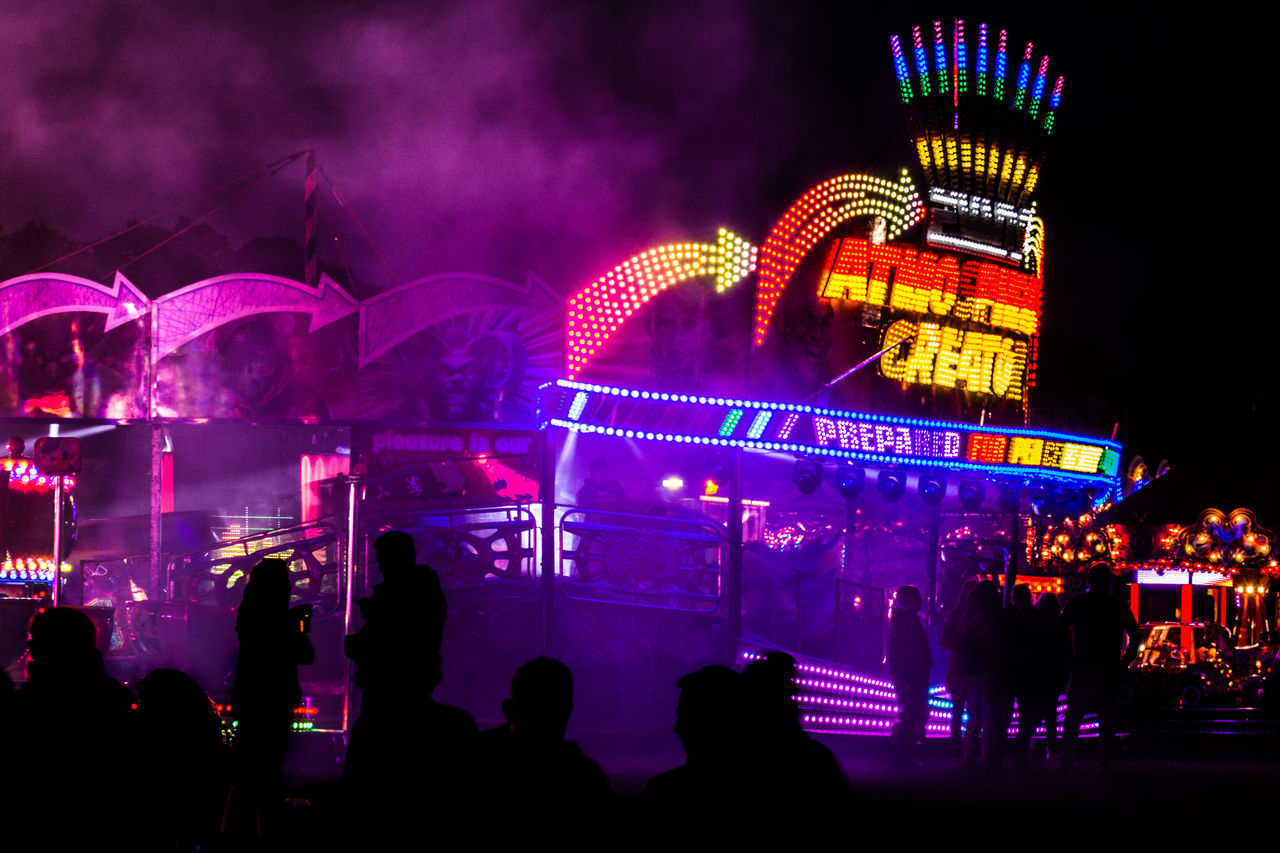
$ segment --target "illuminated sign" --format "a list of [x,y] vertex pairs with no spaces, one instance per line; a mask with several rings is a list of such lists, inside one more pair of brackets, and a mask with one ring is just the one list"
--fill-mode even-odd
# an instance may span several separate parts
[[[866,239],[844,238],[833,244],[819,288],[819,296],[915,314],[922,319],[899,319],[885,327],[881,348],[909,339],[911,344],[888,353],[880,359],[881,375],[896,381],[962,389],[1018,401],[1025,398],[1032,337],[1038,332],[1042,282],[1041,278],[987,262],[937,255],[901,245],[877,245]],[[976,324],[1010,334],[971,328]]]
[[[1014,582],[1015,586],[1026,585],[1033,594],[1052,593],[1060,596],[1064,590],[1064,583],[1062,577],[1049,576],[1017,575]],[[1000,586],[1005,586],[1005,578],[1003,574],[997,574],[996,579]]]
[[908,464],[998,473],[1031,475],[1080,482],[1108,488],[1116,485],[1120,446],[1115,442],[1040,430],[978,426],[817,408],[805,405],[718,398],[611,387],[561,380],[541,386],[542,424],[630,439],[741,447],[886,464]]
[[368,432],[370,452],[376,456],[387,453],[403,453],[422,454],[443,459],[450,459],[464,456],[496,454],[503,456],[514,454],[521,455],[529,453],[533,447],[534,437],[527,432],[483,430],[446,429],[433,431],[393,429],[375,429]]
[[449,427],[424,429],[357,426],[352,431],[352,444],[367,466],[366,501],[372,511],[409,511],[518,504],[538,500],[541,445],[536,431],[512,429]]
[[723,291],[755,269],[757,264],[757,249],[722,227],[716,245],[687,243],[663,246],[638,254],[618,265],[570,297],[567,306],[567,351],[570,377],[576,376],[601,347],[633,313],[665,289],[691,278],[715,275],[718,291]]
[[886,220],[886,236],[892,239],[923,218],[923,206],[908,174],[904,169],[897,184],[865,175],[846,175],[826,181],[810,190],[794,203],[772,229],[761,251],[759,280],[757,286],[754,343],[757,347],[763,343],[775,309],[784,289],[807,252],[842,223],[858,216],[883,216]]
[[836,241],[829,255],[819,293],[824,298],[851,300],[888,308],[953,317],[1029,335],[1037,334],[1043,282],[1040,278],[990,263],[920,252],[910,246],[889,244],[876,245],[865,239],[846,238]]
[[1025,228],[1030,222],[1032,212],[1029,208],[1019,209],[1005,202],[994,202],[990,199],[975,195],[935,187],[930,190],[930,202],[936,206],[952,208],[959,212]]
[[1134,582],[1140,585],[1180,585],[1215,586],[1229,586],[1233,579],[1217,572],[1201,572],[1181,570],[1171,570],[1159,571],[1147,569],[1139,569],[1134,574]]
[[[933,186],[928,194],[932,212],[926,239],[929,245],[957,249],[991,256],[1014,263],[1023,262],[1027,233],[1034,215],[1033,208],[1017,208],[1005,201],[994,201],[985,197]],[[999,238],[989,233],[974,233],[973,237],[948,233],[941,227],[944,217],[955,221],[956,217],[980,222],[988,229],[997,229],[1000,233]],[[1016,248],[1003,246],[1006,239],[1011,239]]]
[[905,339],[915,339],[907,346],[881,357],[881,374],[888,378],[908,383],[929,384],[989,394],[1019,401],[1024,397],[1023,378],[1027,362],[1027,342],[999,335],[940,326],[936,323],[902,320],[894,323],[886,330],[882,345],[887,346]]
[[[1008,31],[1002,30],[991,40],[987,23],[978,23],[976,44],[966,38],[964,21],[956,18],[950,40],[946,38],[941,21],[933,22],[932,52],[920,27],[912,27],[910,49],[913,62],[909,64],[903,42],[896,34],[889,39],[894,69],[907,114],[908,130],[930,186],[977,191],[981,195],[1021,206],[1036,188],[1042,167],[1046,140],[1052,131],[1062,95],[1063,79],[1059,76],[1050,88],[1048,57],[1034,61],[1032,44],[1026,42],[1012,82]],[[948,65],[948,57],[954,58],[954,72]],[[988,41],[996,41],[994,52]]]
[[1034,207],[1018,208],[1007,202],[955,190],[933,187],[929,192],[930,212],[926,243],[930,246],[988,256],[1007,263],[1020,264],[1035,273],[1038,269],[1028,252],[1029,248],[1039,256],[1042,247],[1033,239],[1029,241],[1032,222],[1036,220]]

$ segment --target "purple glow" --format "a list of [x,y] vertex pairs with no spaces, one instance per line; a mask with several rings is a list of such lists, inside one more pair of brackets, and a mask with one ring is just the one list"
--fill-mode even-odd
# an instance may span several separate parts
[[[826,662],[793,655],[797,660],[796,693],[794,697],[802,712],[802,723],[808,731],[832,734],[887,735],[891,733],[899,709],[891,680],[866,674]],[[951,701],[944,686],[930,687],[928,738],[945,738],[950,736]],[[739,663],[743,665],[762,658],[767,649],[746,648],[739,652]],[[1089,715],[1080,727],[1084,736],[1096,736],[1098,721]],[[1018,713],[1015,705],[1008,733],[1011,738],[1017,734]],[[1066,708],[1065,701],[1060,701],[1056,710],[1060,727]],[[1043,737],[1044,729],[1037,727],[1036,734]]]
[[4,335],[27,322],[48,315],[74,311],[88,311],[107,315],[105,331],[145,315],[149,300],[121,274],[117,272],[113,286],[108,286],[75,276],[49,273],[40,273],[9,279],[0,284],[0,291],[4,304],[4,311],[0,315],[0,335]]
[[213,278],[192,284],[169,293],[154,302],[159,332],[158,353],[163,356],[205,333],[234,319],[271,311],[308,313],[311,317],[311,330],[315,330],[356,312],[356,300],[328,277],[322,275],[318,291],[301,283],[276,276],[257,274],[235,274]]

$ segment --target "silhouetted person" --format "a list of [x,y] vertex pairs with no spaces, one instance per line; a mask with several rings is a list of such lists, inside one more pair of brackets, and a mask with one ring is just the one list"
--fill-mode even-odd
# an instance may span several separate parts
[[231,779],[230,755],[223,741],[219,715],[206,691],[188,675],[174,669],[156,669],[138,684],[137,707],[138,752],[144,788],[135,793],[139,800],[148,803],[149,821],[143,825],[171,845],[170,849],[199,849],[211,842],[217,834]]
[[[1275,652],[1268,656],[1263,658],[1270,666],[1263,680],[1261,697],[1265,703],[1272,705],[1280,704],[1280,647]],[[1275,645],[1275,636],[1273,632],[1271,645]]]
[[999,589],[993,581],[981,581],[971,594],[966,605],[958,652],[965,657],[971,701],[965,739],[965,761],[970,764],[980,758],[989,767],[998,766],[1007,734],[1007,717],[1004,704],[1007,700],[1006,657],[1008,647],[1007,618],[1002,605]]
[[1018,584],[1012,591],[1009,612],[1010,631],[1009,670],[1011,694],[1018,707],[1018,725],[1015,743],[1015,764],[1019,767],[1027,767],[1031,741],[1040,716],[1039,706],[1045,659],[1045,628],[1042,616],[1033,608],[1031,588],[1025,584]]
[[460,809],[473,796],[476,726],[467,712],[435,702],[431,695],[441,679],[440,649],[447,606],[437,573],[428,567],[417,565],[413,538],[401,531],[389,531],[375,541],[374,550],[383,579],[359,606],[365,623],[358,633],[346,637],[345,652],[357,664],[357,685],[363,689],[361,712],[351,732],[343,780],[354,807],[353,814],[361,823],[357,832],[382,841],[393,840],[423,818],[424,804],[431,804],[432,812]]
[[270,835],[283,797],[281,772],[296,708],[302,699],[297,666],[314,663],[315,653],[306,632],[309,627],[309,611],[306,607],[289,608],[291,586],[287,562],[279,559],[264,559],[252,568],[237,615],[236,632],[239,644],[236,675],[231,694],[232,714],[236,722],[234,784],[224,813],[223,830],[230,837],[243,840]]
[[607,463],[603,459],[597,458],[591,461],[589,468],[589,475],[577,494],[577,502],[580,507],[616,512],[623,511],[627,502],[626,495],[618,481],[609,476]]
[[440,651],[447,610],[447,604],[437,573],[429,567],[416,565],[416,548],[410,535],[402,531],[388,531],[374,541],[374,550],[382,581],[374,586],[372,596],[358,603],[364,624],[358,632],[345,638],[345,653],[356,663],[357,686],[364,688],[361,714],[381,715],[383,694],[394,695],[406,690],[420,693],[423,688],[415,676],[428,671],[433,664],[429,654]]
[[743,751],[758,779],[759,791],[763,797],[779,805],[787,803],[797,807],[844,805],[850,794],[848,784],[834,756],[827,747],[809,737],[802,727],[799,708],[794,698],[797,665],[795,659],[785,652],[771,651],[746,667],[743,673],[743,684],[746,696],[747,745]]
[[72,608],[60,607],[40,611],[32,620],[29,631],[27,680],[14,697],[9,738],[6,747],[11,767],[20,769],[22,790],[64,793],[62,804],[75,808],[75,821],[62,820],[54,827],[37,817],[34,824],[50,831],[56,828],[60,840],[74,841],[104,831],[137,783],[132,763],[125,762],[110,778],[103,771],[103,750],[110,750],[110,744],[131,743],[128,690],[105,673],[102,657],[96,646],[96,627],[86,615]]
[[[1058,629],[1064,634],[1070,654],[1070,672],[1067,689],[1067,709],[1064,720],[1063,739],[1063,763],[1066,768],[1074,761],[1082,716],[1089,710],[1096,710],[1099,722],[1099,760],[1104,769],[1109,763],[1114,736],[1116,699],[1120,678],[1125,668],[1136,657],[1141,637],[1135,618],[1127,606],[1110,595],[1111,570],[1107,564],[1099,562],[1091,566],[1088,573],[1088,592],[1069,601],[1061,615]],[[1128,642],[1122,653],[1121,648],[1127,634]]]
[[1067,653],[1063,639],[1057,629],[1061,608],[1057,594],[1043,593],[1036,602],[1035,609],[1040,623],[1039,628],[1040,644],[1037,650],[1036,691],[1035,707],[1036,725],[1044,724],[1046,753],[1050,758],[1059,755],[1058,724],[1059,699],[1063,693],[1067,680]]
[[440,648],[448,606],[437,573],[428,567],[416,565],[416,548],[410,535],[402,531],[389,531],[374,541],[374,550],[382,581],[374,586],[372,596],[358,602],[364,624],[357,633],[345,637],[344,651],[356,664],[356,685],[363,689],[360,716],[353,727],[344,776],[353,783],[380,777],[397,761],[397,732],[407,713],[429,699],[441,676]]
[[12,680],[7,671],[0,669],[0,724],[7,723],[9,716],[12,712],[14,697],[16,694],[16,688]]
[[522,810],[560,810],[567,801],[586,811],[597,810],[609,799],[611,792],[607,777],[597,763],[585,755],[576,742],[564,740],[573,705],[573,680],[569,668],[559,660],[541,656],[522,665],[513,676],[510,697],[502,703],[505,725],[485,732],[483,739],[489,774],[486,786],[518,792],[517,805]]
[[889,669],[897,697],[899,712],[893,735],[895,742],[895,762],[901,764],[917,762],[925,738],[928,718],[928,683],[933,661],[927,637],[918,615],[922,602],[920,590],[908,584],[897,591],[890,618]]
[[950,652],[944,677],[944,684],[951,698],[952,704],[950,727],[950,741],[955,763],[962,763],[965,757],[964,738],[964,718],[966,713],[975,716],[972,705],[976,705],[976,682],[973,671],[975,665],[972,657],[962,645],[962,637],[966,610],[969,599],[979,582],[970,578],[964,583],[959,600],[944,620],[939,645]]
[[742,675],[724,666],[708,666],[682,677],[676,684],[681,690],[676,711],[677,720],[674,729],[686,753],[686,764],[652,778],[645,787],[645,800],[672,821],[672,828],[684,828],[679,816],[687,812],[690,803],[697,803],[714,814],[718,807],[741,806],[741,796],[754,789],[754,768],[745,754],[748,741],[743,722],[745,695]]

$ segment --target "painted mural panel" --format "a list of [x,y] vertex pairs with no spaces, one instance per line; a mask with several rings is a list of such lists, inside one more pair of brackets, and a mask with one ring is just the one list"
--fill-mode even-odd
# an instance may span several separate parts
[[446,274],[410,282],[363,301],[360,308],[358,384],[350,408],[339,415],[345,419],[407,424],[453,422],[531,426],[535,423],[538,385],[558,377],[563,361],[563,326],[561,300],[532,275],[523,285],[478,275]]
[[72,276],[41,274],[0,282],[0,417],[196,420],[214,419],[274,423],[376,422],[409,425],[446,422],[533,426],[538,385],[558,376],[564,357],[560,298],[532,276],[524,285],[467,274],[434,276],[410,282],[360,302],[324,275],[317,288],[276,276],[244,272],[192,283],[150,301],[119,273],[112,287]]
[[119,274],[111,287],[75,276],[41,273],[0,282],[0,417],[106,418],[123,419],[142,417],[146,411],[146,298]]

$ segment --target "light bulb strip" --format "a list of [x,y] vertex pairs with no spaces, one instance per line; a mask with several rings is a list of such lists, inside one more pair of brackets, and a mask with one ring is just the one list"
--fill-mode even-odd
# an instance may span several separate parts
[[883,216],[887,222],[887,238],[893,239],[923,218],[923,204],[905,169],[896,183],[864,175],[846,175],[829,180],[804,193],[774,226],[761,249],[755,313],[755,346],[763,344],[779,298],[794,272],[807,253],[840,224],[858,216]]

